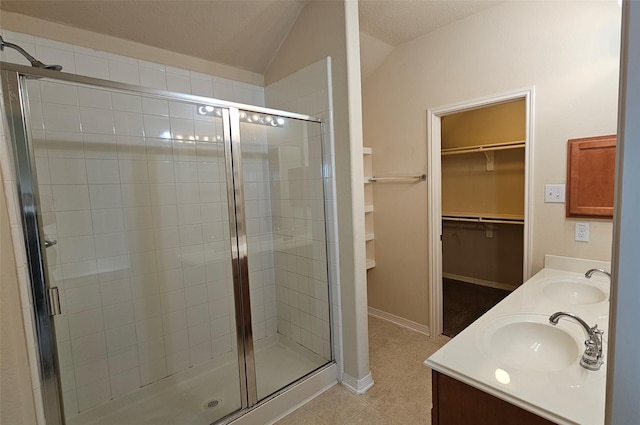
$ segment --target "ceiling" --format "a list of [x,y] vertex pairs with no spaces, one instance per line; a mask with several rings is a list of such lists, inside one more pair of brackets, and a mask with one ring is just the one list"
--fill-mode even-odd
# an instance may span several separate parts
[[394,47],[419,37],[439,28],[501,3],[501,1],[477,0],[451,0],[447,1],[439,0],[359,0],[360,30],[369,35]]
[[[113,1],[94,0],[74,1],[48,0],[44,1],[24,0],[0,0],[0,9],[59,23],[221,63],[258,73],[264,74],[305,4],[308,0],[217,0],[211,1],[171,0]],[[495,1],[476,0],[472,1],[404,0],[360,0],[359,7],[361,31],[393,47],[499,3]]]

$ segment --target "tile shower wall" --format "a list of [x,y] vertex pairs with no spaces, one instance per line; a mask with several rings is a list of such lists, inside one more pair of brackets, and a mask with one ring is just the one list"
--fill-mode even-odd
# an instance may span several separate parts
[[269,161],[273,210],[273,219],[277,297],[278,327],[279,332],[326,359],[331,359],[329,315],[329,293],[326,260],[326,245],[321,160],[321,132],[319,126],[291,126],[288,130],[288,137],[281,138],[269,146]]
[[[252,329],[254,342],[263,341],[256,344],[256,348],[275,341],[268,337],[275,337],[278,331],[277,326],[276,297],[272,224],[272,205],[269,181],[268,138],[267,128],[257,124],[240,123],[240,129],[242,144],[242,159],[248,250],[248,260],[251,306]],[[276,139],[280,137],[283,129],[276,129]]]
[[[332,311],[339,313],[339,296],[337,226],[335,211],[335,191],[333,171],[333,147],[331,101],[329,94],[330,80],[330,59],[324,59],[266,87],[265,93],[267,107],[296,111],[325,119],[327,140],[323,159],[319,148],[322,142],[320,126],[310,126],[304,129],[311,131],[291,133],[276,142],[269,138],[269,161],[273,210],[273,222],[278,323],[279,332],[327,359],[331,358],[329,302],[333,304]],[[320,169],[307,166],[322,163],[324,159],[326,182],[322,177]],[[339,320],[334,320],[334,334],[339,341]],[[327,271],[331,277],[331,302],[327,288]],[[327,201],[326,234],[325,229],[323,198]],[[327,259],[326,238],[327,233],[329,257]],[[340,350],[335,349],[336,355],[340,355]]]
[[71,411],[82,411],[184,369],[232,351],[233,332],[228,217],[226,198],[225,171],[220,122],[199,119],[193,105],[165,101],[47,82],[34,82],[29,89],[32,138],[34,142],[44,233],[59,243],[46,251],[51,284],[59,287],[63,313],[55,321],[65,405]]
[[[72,415],[188,367],[229,352],[234,346],[233,307],[229,263],[229,246],[223,153],[221,143],[212,143],[222,130],[212,119],[203,120],[191,106],[47,82],[29,82],[29,93],[32,127],[45,233],[59,243],[47,251],[50,276],[61,289],[62,308],[67,314],[56,319],[66,413]],[[258,105],[263,104],[263,88],[11,32],[3,30],[3,37],[33,51],[45,62],[60,63],[69,72],[161,89],[191,93]],[[265,337],[275,332],[275,289],[265,289],[273,279],[273,256],[266,248],[250,264],[256,290],[256,336]],[[260,185],[261,177],[268,172],[265,161],[263,175],[257,174],[247,193],[247,201],[259,205],[248,222],[252,229],[269,230],[270,208]],[[5,49],[2,60],[24,63],[24,59]],[[260,167],[261,158],[251,158],[249,169]],[[257,235],[268,246],[271,236]],[[264,137],[253,145],[257,146],[267,141]]]

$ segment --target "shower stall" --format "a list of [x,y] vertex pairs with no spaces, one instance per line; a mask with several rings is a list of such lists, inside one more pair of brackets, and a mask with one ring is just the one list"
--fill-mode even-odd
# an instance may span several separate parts
[[207,424],[228,422],[333,362],[325,209],[325,163],[322,122],[314,117],[189,95],[171,93],[47,70],[2,63],[1,76],[8,137],[12,144],[31,287],[46,424]]

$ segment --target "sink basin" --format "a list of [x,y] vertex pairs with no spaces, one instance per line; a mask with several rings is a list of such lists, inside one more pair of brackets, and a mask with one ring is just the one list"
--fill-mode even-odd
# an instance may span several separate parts
[[546,372],[561,370],[578,361],[581,355],[579,342],[568,332],[561,327],[548,324],[548,316],[533,314],[520,314],[498,317],[485,331],[485,347],[492,355],[511,367],[523,370]]
[[582,279],[570,280],[566,279],[564,280],[551,280],[543,287],[542,291],[543,295],[549,299],[563,304],[580,305],[596,304],[607,300],[607,294],[594,283],[586,279]]

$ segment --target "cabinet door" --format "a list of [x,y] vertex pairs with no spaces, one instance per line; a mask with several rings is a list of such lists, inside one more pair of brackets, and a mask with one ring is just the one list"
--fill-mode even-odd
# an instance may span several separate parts
[[497,425],[553,425],[554,423],[523,409],[491,395],[438,372],[433,371],[432,377],[433,383],[433,394],[432,425]]
[[613,214],[616,144],[616,135],[568,140],[568,154],[567,179],[568,197],[566,207],[566,217],[581,217],[612,218]]

